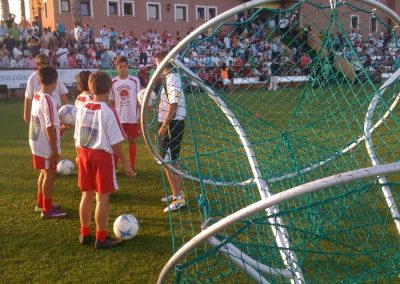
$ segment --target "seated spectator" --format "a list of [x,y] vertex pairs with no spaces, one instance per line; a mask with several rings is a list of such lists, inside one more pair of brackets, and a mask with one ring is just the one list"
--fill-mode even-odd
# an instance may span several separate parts
[[76,56],[75,51],[71,51],[69,54],[68,59],[68,68],[75,68],[79,67],[76,60]]
[[241,69],[243,66],[243,62],[241,58],[240,57],[236,57],[234,60],[234,62],[232,66],[232,71],[235,73],[239,73]]
[[10,64],[10,62],[9,53],[4,44],[0,44],[0,68],[9,68]]
[[48,43],[47,45],[44,41],[41,45],[41,47],[39,51],[39,53],[48,57],[50,57],[50,49],[48,47]]
[[14,48],[13,51],[13,57],[16,58],[17,56],[21,56],[22,58],[23,54],[20,43],[18,42]]
[[12,54],[13,53],[13,49],[14,49],[16,45],[16,41],[11,37],[10,33],[8,33],[7,32],[6,37],[3,41],[4,44],[8,51],[8,54]]
[[90,63],[90,67],[97,68],[102,68],[102,63],[100,57],[95,57],[94,59],[93,57]]
[[17,42],[21,41],[20,40],[20,31],[17,24],[15,23],[14,23],[11,28],[8,29],[8,31],[13,39]]
[[35,69],[36,65],[35,59],[33,58],[32,53],[28,51],[27,53],[27,57],[25,59],[24,64],[24,68],[31,69]]
[[310,73],[310,69],[312,62],[312,60],[310,56],[306,53],[304,53],[301,58],[300,61],[300,67],[303,71],[305,75],[308,75]]
[[0,39],[1,41],[5,39],[3,38],[6,38],[8,32],[8,28],[5,22],[3,21],[5,20],[1,20],[0,23]]
[[220,78],[222,79],[223,85],[230,87],[231,79],[230,81],[229,70],[227,66],[226,66],[225,62],[223,62],[220,69]]
[[16,58],[11,60],[10,63],[10,68],[17,69],[22,69],[24,66],[24,60],[22,56],[20,55],[19,54]]

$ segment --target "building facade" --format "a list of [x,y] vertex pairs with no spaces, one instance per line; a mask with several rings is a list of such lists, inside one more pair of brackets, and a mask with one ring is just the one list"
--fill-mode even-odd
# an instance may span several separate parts
[[[383,33],[389,33],[391,29],[387,29],[394,26],[390,19],[375,9],[368,5],[362,4],[358,1],[346,1],[350,4],[353,5],[354,9],[347,5],[345,8],[340,7],[339,17],[340,21],[343,25],[343,28],[349,32],[353,30],[358,31],[364,36],[367,36],[369,32],[376,33],[385,32]],[[303,5],[299,15],[303,15],[301,23],[301,27],[309,24],[318,27],[323,27],[327,26],[327,19],[322,12],[319,16],[318,11],[312,5]],[[375,0],[388,7],[400,15],[400,0]],[[329,5],[329,0],[315,0],[310,2],[312,2],[318,5]]]
[[[178,30],[182,35],[186,34],[189,29],[197,27],[225,11],[244,2],[241,0],[217,1],[213,0],[179,0],[177,1],[169,0],[82,0],[80,2],[81,20],[82,24],[87,23],[94,27],[97,37],[101,28],[105,25],[109,28],[112,27],[117,31],[133,32],[136,35],[149,29],[156,30],[160,33],[165,30],[174,33]],[[55,28],[56,23],[63,23],[68,31],[73,27],[71,12],[71,0],[30,0],[31,14],[31,19],[38,15],[43,27],[48,27]]]
[[[171,33],[179,32],[183,36],[191,29],[195,28],[225,11],[248,1],[242,0],[149,0],[80,0],[81,22],[90,24],[95,30],[95,36],[99,36],[100,29],[105,25],[109,28],[113,27],[117,32],[132,32],[137,35],[149,29],[156,30],[160,33],[165,30]],[[68,31],[73,27],[71,12],[71,0],[30,0],[30,7],[31,19],[38,15],[43,27],[55,28],[56,23],[63,23]],[[365,27],[374,32],[384,31],[384,27],[375,20],[373,15],[348,11],[345,18],[341,19],[348,31],[362,27],[364,34],[366,31]],[[313,24],[323,28],[326,24],[326,18],[317,15],[310,17],[303,16],[300,22],[301,26],[307,25],[311,17]],[[398,13],[400,13],[400,0],[377,0]],[[299,0],[285,0],[278,4],[268,4],[269,8],[288,8]],[[310,15],[315,8],[310,5],[303,5],[298,14],[303,15]],[[314,0],[310,2],[320,5],[329,5],[329,0]],[[370,10],[368,6],[360,4],[357,0],[353,2],[358,6]]]

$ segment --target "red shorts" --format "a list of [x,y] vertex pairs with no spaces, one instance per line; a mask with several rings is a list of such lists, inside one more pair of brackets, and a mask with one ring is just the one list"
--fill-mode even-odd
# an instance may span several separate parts
[[96,190],[97,193],[107,193],[114,192],[118,187],[115,171],[114,160],[113,155],[102,150],[96,150],[90,149],[78,148],[78,185],[82,191],[87,191]]
[[50,159],[45,158],[40,156],[34,155],[32,155],[33,165],[34,169],[38,170],[42,169],[51,170],[55,170],[57,165],[55,162],[52,166],[50,163]]
[[141,130],[139,124],[137,123],[122,123],[122,126],[124,131],[127,136],[128,137],[132,137],[134,138],[140,135],[141,134]]

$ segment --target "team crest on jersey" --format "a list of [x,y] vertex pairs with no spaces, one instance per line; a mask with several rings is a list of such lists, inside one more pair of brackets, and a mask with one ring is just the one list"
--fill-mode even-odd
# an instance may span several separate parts
[[98,129],[94,128],[91,126],[82,126],[80,130],[80,145],[86,148],[92,148],[95,144],[97,139],[98,133]]
[[40,121],[39,117],[35,116],[32,116],[29,130],[29,138],[34,141],[38,141],[40,129]]
[[129,96],[129,93],[127,89],[124,89],[120,90],[120,94],[119,92],[120,96]]

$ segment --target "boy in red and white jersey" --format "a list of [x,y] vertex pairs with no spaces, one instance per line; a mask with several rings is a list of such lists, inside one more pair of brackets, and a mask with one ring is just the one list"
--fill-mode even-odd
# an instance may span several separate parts
[[135,166],[135,161],[137,148],[136,143],[136,137],[140,135],[140,106],[137,100],[137,94],[141,88],[139,79],[134,76],[129,76],[128,71],[128,59],[122,55],[115,58],[115,64],[118,75],[113,81],[111,91],[109,98],[111,106],[115,107],[120,119],[125,132],[128,137],[129,147],[129,153],[131,165],[134,170],[134,175],[136,175]]
[[107,237],[109,199],[110,193],[118,189],[116,178],[114,163],[114,155],[119,156],[125,168],[126,175],[133,176],[133,170],[128,160],[125,159],[122,149],[122,142],[126,137],[121,125],[116,111],[107,104],[107,100],[112,83],[111,78],[105,73],[99,71],[90,75],[89,80],[89,88],[94,97],[93,101],[87,103],[82,107],[78,109],[76,118],[74,138],[77,152],[78,174],[78,184],[82,192],[82,196],[79,209],[81,226],[80,231],[79,240],[81,244],[87,244],[90,240],[90,226],[93,200],[96,198],[96,208],[95,212],[96,230],[96,240],[95,245],[96,249],[105,249],[119,245],[122,241]]
[[[32,101],[34,96],[40,89],[40,85],[38,82],[38,71],[34,71],[31,75],[28,80],[26,89],[25,93],[24,108],[24,112],[23,117],[25,122],[29,123],[31,113],[31,109]],[[68,99],[67,97],[68,91],[64,84],[58,79],[56,87],[51,95],[55,99],[57,108],[58,109],[63,105],[68,103]],[[47,56],[43,55],[36,55],[35,60],[37,69],[46,66],[51,66],[50,60]]]
[[80,93],[78,96],[75,101],[75,107],[79,108],[83,106],[84,104],[93,100],[93,95],[90,93],[88,84],[88,80],[91,73],[90,71],[82,71],[76,76],[77,88]]
[[60,124],[56,100],[51,95],[57,86],[58,75],[56,69],[49,66],[39,68],[38,74],[40,89],[34,96],[32,101],[29,134],[29,142],[33,156],[33,163],[34,169],[40,170],[38,181],[37,205],[34,211],[41,212],[41,218],[66,218],[66,213],[58,210],[58,206],[52,206],[52,195],[55,177],[55,171],[61,150],[60,149]]

